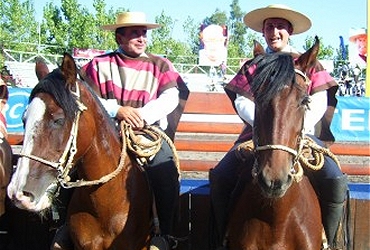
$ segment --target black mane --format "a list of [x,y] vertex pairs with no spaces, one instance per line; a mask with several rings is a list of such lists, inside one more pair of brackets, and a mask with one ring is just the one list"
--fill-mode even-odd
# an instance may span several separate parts
[[254,72],[253,81],[249,84],[251,84],[251,89],[253,93],[255,98],[255,102],[263,105],[267,105],[273,97],[277,95],[286,85],[290,85],[295,84],[295,77],[294,64],[293,59],[291,55],[286,53],[274,53],[272,54],[258,55],[251,61],[251,65],[256,65],[256,71]]
[[71,92],[65,83],[65,79],[60,69],[55,69],[44,78],[35,86],[30,95],[29,101],[30,103],[37,93],[47,93],[53,96],[58,105],[63,109],[66,115],[69,119],[73,119],[78,110],[78,107],[75,96],[73,96]]
[[[68,119],[73,120],[78,111],[78,104],[76,98],[76,96],[72,94],[71,90],[68,88],[68,84],[65,83],[65,79],[60,69],[59,68],[54,70],[50,73],[37,84],[32,91],[30,95],[29,102],[30,103],[37,93],[47,93],[54,97],[57,104],[59,106],[62,108]],[[99,100],[96,94],[92,89],[86,82],[78,80],[91,94],[98,105],[102,111],[106,121],[113,127],[115,127],[115,124]]]

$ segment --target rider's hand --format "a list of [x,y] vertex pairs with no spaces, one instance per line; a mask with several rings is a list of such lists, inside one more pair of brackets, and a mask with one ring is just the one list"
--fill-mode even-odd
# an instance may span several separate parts
[[135,129],[140,129],[144,127],[144,121],[141,117],[139,112],[138,109],[128,106],[121,106],[118,110],[116,117],[119,121],[124,121],[130,125]]

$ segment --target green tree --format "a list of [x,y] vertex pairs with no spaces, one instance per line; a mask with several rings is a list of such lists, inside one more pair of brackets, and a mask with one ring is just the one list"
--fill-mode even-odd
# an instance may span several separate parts
[[[14,0],[5,0],[0,2],[0,46],[2,49],[5,48],[22,51],[26,51],[33,52],[37,51],[38,35],[37,24],[34,17],[35,13],[32,2],[28,0],[24,1]],[[2,57],[0,60],[0,65],[3,65],[4,58]]]
[[187,34],[186,44],[189,46],[189,50],[190,50],[188,54],[185,55],[189,57],[190,58],[194,58],[189,62],[191,63],[195,63],[196,61],[200,45],[200,35],[199,30],[200,26],[197,22],[196,24],[194,20],[192,17],[188,16],[185,21],[183,25],[183,29],[185,34]]
[[[92,48],[106,50],[111,50],[117,47],[114,36],[114,32],[103,31],[100,27],[106,24],[114,23],[117,13],[126,10],[122,8],[107,9],[105,0],[93,0],[93,7],[92,11],[81,5],[78,0],[60,0],[60,7],[52,1],[46,4],[43,9],[43,17],[39,24],[36,20],[32,0],[2,0],[0,4],[0,42],[1,48],[30,52],[41,52],[45,54],[60,55],[65,51],[70,51],[74,48]],[[152,30],[148,50],[153,53],[165,55],[173,62],[195,64],[198,57],[200,38],[200,24],[189,15],[183,22],[181,26],[186,38],[178,41],[173,36],[173,27],[180,21],[162,12],[160,15],[156,17],[156,22],[161,23],[161,28]],[[244,12],[239,4],[239,0],[230,0],[230,13],[217,8],[212,15],[201,20],[205,24],[228,25],[228,66],[239,67],[239,59],[252,56],[253,40],[257,40],[263,44],[262,37],[248,29],[243,22]],[[322,46],[320,51],[319,58],[333,58],[335,52],[331,46]],[[307,36],[305,48],[307,48],[312,44],[313,38]],[[4,60],[0,58],[0,66]]]
[[[168,16],[162,11],[161,15],[156,17],[155,22],[159,24],[160,28],[152,30],[152,31],[148,47],[148,51],[151,53],[161,55],[166,57],[173,62],[179,62],[178,57],[191,53],[191,48],[186,43],[179,41],[175,40],[172,35],[174,27],[177,21],[178,20],[171,18],[173,17]],[[185,61],[179,61],[183,63]]]
[[218,25],[223,25],[227,24],[228,21],[227,14],[225,11],[222,11],[217,8],[216,8],[215,12],[209,17],[206,17],[203,21],[202,23],[205,25],[215,24]]
[[[331,46],[325,46],[323,42],[322,43],[323,39],[322,37],[319,37],[320,43],[320,48],[319,53],[317,57],[319,59],[332,59],[334,55],[334,48]],[[305,51],[312,47],[313,46],[315,41],[315,37],[313,36],[307,36],[305,40],[305,44],[303,47],[303,48]]]
[[246,27],[243,21],[243,18],[245,14],[241,9],[239,5],[239,1],[237,0],[232,0],[232,2],[230,5],[231,11],[230,9],[229,30],[230,37],[229,40],[229,46],[228,55],[232,58],[245,57],[246,53],[247,42],[245,38],[247,28]]
[[[104,31],[100,28],[103,25],[109,24],[115,22],[115,18],[118,13],[126,10],[122,8],[114,11],[112,7],[106,12],[106,5],[104,0],[94,0],[93,5],[96,13],[92,21],[94,25],[90,25],[91,29],[91,39],[94,43],[93,48],[109,50],[114,50],[117,46],[114,35],[114,32],[110,32]],[[116,14],[109,14],[114,13]]]
[[161,26],[157,29],[155,29],[151,31],[151,39],[149,43],[148,49],[149,49],[151,53],[165,56],[166,55],[173,51],[170,51],[171,43],[173,43],[173,38],[171,37],[172,29],[173,26],[175,22],[173,18],[169,16],[165,15],[164,11],[162,11],[160,15],[155,18],[155,22],[159,24]]
[[111,50],[117,47],[114,36],[114,32],[108,32],[101,29],[102,25],[113,23],[118,12],[125,11],[122,7],[114,11],[111,7],[106,13],[106,3],[102,0],[94,0],[93,5],[95,14],[92,14],[87,8],[80,5],[77,0],[62,0],[60,8],[50,3],[44,8],[44,21],[42,26],[45,30],[47,44],[56,46],[53,52],[56,53],[60,53],[65,50],[69,51],[75,48],[90,48],[106,50]]

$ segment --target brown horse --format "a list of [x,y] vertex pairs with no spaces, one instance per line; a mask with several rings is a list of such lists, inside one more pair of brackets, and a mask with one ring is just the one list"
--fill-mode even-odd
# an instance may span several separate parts
[[7,139],[6,120],[3,114],[1,113],[7,102],[9,94],[7,86],[0,78],[0,216],[5,213],[5,208],[6,188],[10,181],[11,175],[13,170],[12,157],[12,150],[10,145]]
[[5,212],[5,207],[6,189],[10,181],[13,168],[12,159],[12,150],[10,145],[7,140],[3,137],[4,138],[0,138],[0,216],[4,214]]
[[316,59],[319,48],[318,38],[313,47],[294,61],[291,55],[278,53],[265,55],[262,46],[256,43],[254,50],[255,55],[256,71],[251,86],[255,99],[255,115],[253,137],[255,160],[252,173],[253,181],[245,186],[239,199],[235,206],[228,225],[228,238],[230,249],[252,249],[317,250],[321,247],[323,227],[322,227],[319,203],[314,190],[307,177],[303,175],[303,171],[299,159],[302,154],[302,145],[304,141],[303,130],[304,115],[309,101],[307,87],[308,80],[306,74]]
[[[65,54],[60,69],[55,70],[44,77],[35,87],[30,96],[29,106],[24,115],[25,130],[23,145],[16,170],[8,187],[8,195],[16,205],[20,208],[41,213],[51,207],[56,199],[60,186],[67,188],[75,188],[68,207],[67,222],[75,249],[125,249],[129,250],[146,249],[152,227],[152,198],[149,186],[145,175],[126,151],[122,138],[113,123],[95,95],[86,84],[77,78],[77,67],[71,55]],[[73,179],[72,175],[77,175],[77,182]]]

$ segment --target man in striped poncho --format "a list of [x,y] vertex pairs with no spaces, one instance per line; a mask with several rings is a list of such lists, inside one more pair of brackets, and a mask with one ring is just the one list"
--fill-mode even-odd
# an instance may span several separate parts
[[[124,12],[117,15],[116,24],[102,26],[102,29],[115,32],[116,41],[119,47],[116,51],[95,58],[81,69],[81,76],[91,85],[101,98],[101,102],[111,116],[120,121],[124,121],[129,124],[135,129],[142,129],[145,124],[157,125],[166,132],[169,137],[173,139],[175,130],[189,92],[184,82],[169,60],[145,52],[147,45],[147,31],[159,27],[158,24],[146,22],[145,14],[140,12]],[[154,191],[160,225],[161,237],[171,244],[169,236],[172,232],[172,222],[179,195],[179,174],[173,159],[173,153],[167,142],[163,142],[161,149],[153,159],[148,162],[147,173]]]

